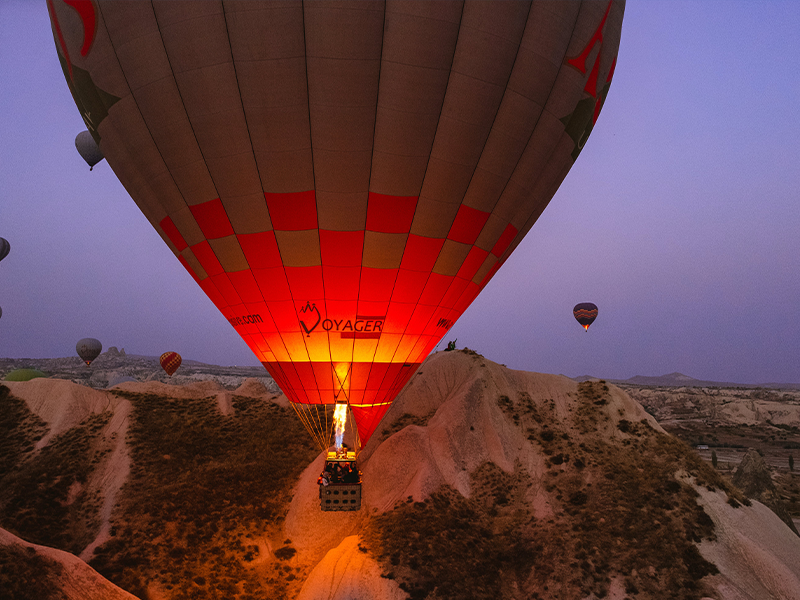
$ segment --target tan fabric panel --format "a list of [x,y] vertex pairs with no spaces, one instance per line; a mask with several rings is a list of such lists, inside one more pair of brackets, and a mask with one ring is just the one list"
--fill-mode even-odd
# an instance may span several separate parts
[[[171,75],[171,70],[154,17],[150,11],[150,18],[142,23],[150,25],[150,31],[140,38],[135,38],[128,42],[124,43],[119,42],[115,31],[109,29],[109,33],[116,51],[117,57],[123,70],[130,89],[134,91],[143,86]],[[121,8],[140,4],[150,10],[150,6],[143,3],[119,3]],[[114,14],[115,18],[119,16],[116,9],[103,14]]]
[[[387,6],[387,11],[375,131],[375,145],[371,189],[376,192],[397,195],[419,195],[442,106],[457,36],[461,8],[458,3],[450,3],[446,6],[454,15],[455,22],[447,22],[437,18],[393,12],[398,8],[408,8],[407,4]],[[430,13],[438,12],[436,3],[425,3],[421,6]]]
[[219,195],[205,166],[204,161],[184,108],[173,77],[169,76],[140,88],[134,94],[136,102],[160,153],[185,201],[190,204],[207,201]]
[[151,3],[133,1],[123,2],[116,0],[97,0],[97,5],[101,14],[107,30],[116,48],[158,31]]
[[238,197],[257,194],[262,191],[259,177],[252,151],[248,151],[241,154],[214,158],[206,157],[206,163],[210,171],[214,176],[214,181],[220,198],[224,200],[229,197]]
[[184,166],[171,168],[171,173],[174,180],[180,189],[187,204],[193,205],[205,202],[220,196],[213,184],[204,159],[200,159],[192,163]]
[[464,6],[462,21],[457,50],[454,57],[452,71],[505,88],[510,73],[517,53],[518,46],[524,30],[530,4],[526,2],[467,2]]
[[430,2],[418,0],[387,0],[386,7],[386,13],[399,13],[411,16],[418,16],[437,21],[441,21],[441,25],[444,30],[450,24],[458,24],[461,18],[463,3],[461,0],[438,0],[434,2]]
[[563,62],[581,4],[577,2],[535,2],[532,6],[515,65],[508,84],[508,88],[544,107],[557,73]]
[[[242,61],[236,60],[236,72],[243,104],[247,112],[260,108],[269,108],[284,109],[294,107],[307,109],[308,103],[305,64],[305,60],[303,56],[262,61]],[[282,85],[274,85],[273,81],[280,81]]]
[[422,236],[442,239],[446,237],[458,211],[460,204],[439,202],[426,197],[420,196],[417,205],[410,231],[411,234]]
[[59,16],[59,21],[66,37],[67,33],[62,16],[62,12],[73,15],[78,19],[80,29],[75,33],[79,33],[80,39],[74,51],[72,44],[67,40],[70,50],[70,58],[78,65],[91,72],[93,81],[97,87],[117,97],[124,97],[131,93],[117,59],[103,19],[102,12],[96,11],[96,30],[91,50],[85,58],[80,55],[80,50],[83,40],[83,26],[76,11],[69,9],[65,3],[54,2],[53,6]]
[[323,150],[315,147],[313,151],[314,163],[314,174],[317,190],[322,191],[345,193],[360,192],[368,192],[370,171],[371,151],[352,152]]
[[572,162],[571,154],[574,147],[574,141],[565,133],[561,137],[552,153],[550,160],[543,166],[532,190],[525,200],[509,212],[513,212],[511,223],[518,229],[523,229],[531,214],[538,211],[540,215],[558,188]]
[[184,239],[190,246],[203,241],[205,237],[196,222],[193,215],[187,206],[177,211],[173,212],[169,215]]
[[306,191],[314,189],[314,181],[313,164],[310,147],[302,150],[282,152],[266,152],[256,151],[255,155],[262,181],[264,191],[273,193],[284,192]]
[[407,2],[389,1],[386,6],[384,37],[381,59],[385,63],[398,63],[433,70],[450,71],[461,18],[462,2]]
[[275,231],[275,235],[284,266],[289,267],[293,267],[316,266],[321,265],[319,235],[317,230],[291,231]]
[[207,273],[202,266],[193,253],[190,247],[186,247],[180,254],[181,254],[200,280],[202,280],[208,277]]
[[168,173],[167,169],[132,97],[128,96],[115,103],[113,109],[115,128],[136,168],[143,178],[152,186],[157,179],[160,183],[160,191],[154,192],[168,212],[184,205],[183,199],[174,183],[170,186],[165,184],[160,178]]
[[249,0],[224,3],[231,49],[238,68],[238,64],[245,61],[263,61],[283,58],[304,56],[305,52],[303,29],[303,5],[297,1],[282,2],[272,1],[265,3],[257,3]]
[[491,269],[498,261],[497,257],[490,253],[486,258],[481,266],[476,273],[472,280],[473,283],[480,285],[484,279]]
[[473,170],[471,166],[453,163],[432,155],[429,160],[428,166],[420,197],[425,197],[440,202],[454,204],[460,204],[471,179]]
[[357,231],[365,229],[368,203],[368,195],[367,191],[351,193],[338,193],[316,190],[318,224],[320,229],[339,231]]
[[476,246],[490,253],[507,226],[507,221],[502,219],[495,214],[491,214],[488,219],[475,243]]
[[240,234],[254,233],[271,230],[272,226],[263,192],[250,195],[237,197],[226,197],[222,202],[235,233]]
[[[512,180],[517,186],[530,192],[543,169],[552,160],[552,156],[564,130],[564,124],[548,113],[543,113],[531,138],[512,176]],[[517,207],[522,199],[517,194],[504,192],[496,206],[494,212],[507,221],[513,221],[517,211]]]
[[[208,15],[222,14],[222,4],[217,0],[204,0],[201,2],[195,2],[187,0],[153,0],[154,9],[160,26],[163,29],[181,22],[192,21],[200,23],[202,18]],[[192,26],[202,28],[201,24]]]
[[379,57],[382,43],[384,19],[384,3],[379,0],[352,0],[348,2],[315,1],[303,3],[306,38],[306,52],[309,58],[318,57],[364,60]]
[[249,129],[253,140],[253,147],[258,152],[294,151],[311,148],[310,130],[308,116],[308,108],[306,104],[298,106],[278,107],[247,107],[246,110]]
[[234,272],[249,269],[248,263],[235,235],[232,235],[221,238],[208,240],[210,245],[221,265],[226,272]]
[[207,0],[200,2],[178,2],[169,0],[154,2],[155,13],[173,72],[180,73],[232,60],[225,19],[222,10],[222,5],[218,2]]
[[372,167],[370,183],[370,190],[377,193],[400,196],[419,196],[421,186],[428,164],[428,154],[420,156],[402,156],[382,152],[375,150],[372,157]]
[[203,155],[207,158],[238,154],[252,149],[247,130],[232,63],[224,63],[176,75],[179,90]]
[[385,233],[369,231],[365,231],[364,245],[362,267],[385,268],[392,269],[399,268],[408,235],[404,233]]
[[433,273],[450,276],[455,276],[466,258],[472,246],[468,244],[459,243],[452,240],[446,240],[433,269]]
[[[167,213],[154,194],[148,183],[139,173],[129,155],[126,141],[115,127],[113,118],[105,118],[99,127],[99,133],[101,137],[100,147],[108,157],[114,157],[108,161],[118,179],[135,200],[137,205],[148,218],[152,218],[159,222]],[[112,114],[116,114],[116,105],[111,108]]]
[[314,144],[314,149],[351,151],[371,147],[374,135],[375,107],[347,106],[314,106],[314,114],[320,118],[313,120]]

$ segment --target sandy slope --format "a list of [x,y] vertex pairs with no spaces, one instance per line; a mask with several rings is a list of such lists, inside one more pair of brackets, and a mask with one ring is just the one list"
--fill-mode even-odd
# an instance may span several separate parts
[[[519,463],[534,480],[524,499],[537,517],[546,517],[554,511],[541,484],[546,468],[541,448],[502,409],[497,399],[529,396],[535,404],[552,406],[552,418],[566,423],[574,417],[578,384],[565,377],[510,370],[478,356],[458,351],[431,355],[401,395],[359,459],[364,478],[362,511],[351,513],[321,513],[316,478],[322,466],[322,456],[309,466],[298,481],[283,531],[298,552],[298,559],[312,568],[299,596],[300,600],[364,600],[378,598],[398,599],[406,596],[393,581],[381,577],[379,565],[359,548],[359,531],[372,514],[386,511],[405,498],[424,499],[445,483],[467,497],[471,494],[469,473],[489,461],[510,474]],[[700,544],[701,553],[721,570],[711,581],[723,600],[800,600],[800,540],[764,505],[732,509],[723,493],[698,489],[703,506],[716,525],[717,541]],[[23,383],[7,383],[13,394],[25,400],[30,409],[46,421],[51,430],[39,445],[44,446],[53,436],[76,425],[91,414],[110,410],[112,416],[102,433],[116,445],[109,457],[100,465],[88,485],[102,491],[104,525],[99,537],[81,555],[89,557],[94,547],[108,537],[108,519],[117,492],[128,475],[129,459],[124,442],[130,402],[107,391],[98,391],[61,380],[38,379]],[[210,380],[179,387],[153,382],[119,384],[118,389],[179,397],[216,397],[221,413],[229,414],[233,394],[261,397],[285,404],[285,397],[277,398],[257,381],[248,381],[232,393]],[[632,422],[647,420],[655,429],[662,430],[640,405],[619,389],[609,385],[609,404],[602,409],[609,419],[596,425],[610,440],[626,438],[616,425],[622,418]],[[56,550],[37,549],[54,553],[70,564],[70,579],[64,583],[74,594],[81,584],[91,591],[70,597],[128,598],[132,597],[95,581],[99,576],[76,558]],[[613,583],[608,597],[625,598],[621,584]],[[23,543],[6,532],[0,532],[0,543]],[[382,439],[398,420],[411,424]]]
[[[60,564],[63,568],[63,572],[58,578],[59,588],[67,600],[138,600],[136,597],[112,584],[81,560],[70,553],[55,549],[28,543],[23,540],[0,528],[0,545],[35,549],[36,553]],[[0,598],[4,591],[0,590]]]

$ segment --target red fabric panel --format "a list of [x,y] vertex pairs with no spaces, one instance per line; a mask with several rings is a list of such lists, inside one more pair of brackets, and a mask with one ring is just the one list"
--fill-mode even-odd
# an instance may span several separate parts
[[420,304],[424,304],[438,306],[451,283],[454,277],[442,275],[435,273],[431,273],[419,301]]
[[235,234],[220,199],[218,198],[210,201],[189,207],[197,223],[204,235],[208,239],[215,239]]
[[392,296],[392,303],[396,302],[409,303],[416,303],[420,297],[429,277],[430,272],[422,272],[400,269],[398,275]]
[[215,286],[225,299],[226,303],[231,306],[243,303],[241,299],[237,293],[234,287],[228,278],[226,273],[220,274],[209,277],[213,280]]
[[492,250],[492,253],[499,258],[506,250],[511,242],[517,235],[518,231],[510,222],[506,227],[498,240]]
[[322,269],[325,293],[326,298],[346,300],[358,300],[361,267],[338,267],[325,265]]
[[282,332],[293,331],[299,332],[301,328],[298,320],[297,313],[294,306],[294,302],[277,301],[275,302],[268,302],[268,307],[278,330]]
[[247,234],[237,235],[237,238],[251,269],[258,268],[263,268],[282,267],[282,262],[275,237],[274,231],[267,231],[251,234]]
[[210,277],[199,282],[200,286],[212,302],[222,311],[228,305],[221,293],[217,290],[216,286]]
[[457,277],[469,280],[473,278],[489,253],[484,250],[474,245],[470,250],[467,256],[457,274]]
[[205,240],[191,247],[192,251],[209,276],[217,275],[223,273],[224,271],[216,256],[210,246],[208,242]]
[[322,266],[309,266],[307,267],[285,267],[286,275],[292,295],[295,300],[304,302],[311,299],[320,299],[325,297],[322,275]]
[[321,261],[324,266],[361,266],[364,241],[364,231],[339,231],[319,230]]
[[361,446],[365,446],[391,404],[387,405],[381,405],[365,408],[358,408],[354,407],[351,409],[357,424]]
[[438,257],[445,240],[443,239],[431,238],[410,234],[407,241],[400,268],[417,271],[430,272],[433,268]]
[[259,302],[263,300],[259,287],[251,271],[245,270],[246,271],[231,272],[227,274],[229,279],[242,301],[249,303]]
[[456,303],[467,286],[469,281],[456,277],[453,281],[440,303],[441,306],[448,308],[452,308]]
[[378,390],[389,368],[389,363],[373,363],[372,368],[371,368],[365,389],[370,390]]
[[406,233],[410,230],[418,198],[414,196],[408,197],[386,195],[369,192],[366,230],[387,233]]
[[418,304],[415,309],[406,329],[407,334],[419,335],[425,332],[426,327],[437,308],[433,306]]
[[265,197],[274,230],[293,231],[316,229],[318,225],[316,208],[315,191],[288,193],[265,193]]
[[416,304],[392,302],[389,307],[385,323],[384,324],[383,331],[387,333],[403,333],[406,329],[416,306]]
[[188,244],[187,243],[169,216],[166,216],[159,224],[161,228],[179,252],[186,248]]
[[186,260],[182,255],[178,255],[178,259],[179,261],[194,279],[199,285],[200,280],[199,278],[191,267]]
[[368,268],[364,267],[362,271],[360,285],[359,299],[363,299],[367,301],[386,301],[390,300],[392,292],[397,276],[398,269],[388,269]]
[[334,388],[338,388],[338,383],[334,383],[334,378],[332,365],[330,363],[314,362],[310,364],[312,365],[317,386],[321,390],[333,390]]
[[502,263],[498,261],[490,270],[481,283],[479,288],[483,289],[502,265]]
[[361,316],[382,317],[386,317],[389,307],[389,301],[381,301],[375,302],[359,299],[357,307],[357,314]]
[[461,204],[447,238],[457,242],[468,244],[474,244],[483,227],[488,219],[490,213],[478,210]]
[[251,272],[259,286],[263,298],[267,301],[288,301],[292,299],[286,275],[282,266],[277,268],[259,269],[252,269]]

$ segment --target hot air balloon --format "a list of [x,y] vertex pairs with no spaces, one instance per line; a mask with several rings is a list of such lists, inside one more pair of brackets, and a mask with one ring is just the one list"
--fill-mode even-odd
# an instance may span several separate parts
[[10,245],[8,241],[4,238],[0,237],[0,262],[9,254],[10,250]]
[[75,146],[81,156],[90,167],[90,172],[96,164],[103,160],[104,156],[92,135],[89,131],[83,131],[78,134],[75,139]]
[[584,328],[587,331],[598,315],[598,309],[596,305],[592,303],[578,303],[573,309],[573,314],[575,318]]
[[89,366],[93,360],[97,358],[102,350],[102,345],[100,341],[94,338],[83,338],[76,343],[76,351],[80,358]]
[[48,0],[56,48],[75,103],[112,169],[169,248],[269,371],[322,448],[330,446],[332,406],[345,401],[363,446],[400,390],[513,251],[548,204],[583,147],[600,113],[614,73],[624,9],[624,0],[443,2],[132,2]]
[[181,356],[175,352],[165,352],[160,357],[159,362],[166,373],[171,377],[180,366],[182,361]]

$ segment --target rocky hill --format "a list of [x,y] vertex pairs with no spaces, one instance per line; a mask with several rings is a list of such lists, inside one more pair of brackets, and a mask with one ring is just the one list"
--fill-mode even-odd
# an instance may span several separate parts
[[159,357],[127,354],[124,348],[120,350],[113,346],[100,355],[88,367],[78,356],[72,357],[45,359],[34,359],[24,358],[18,359],[0,358],[0,380],[12,370],[24,368],[39,369],[52,378],[67,380],[97,389],[102,389],[127,381],[157,381],[174,385],[185,385],[200,381],[213,381],[228,389],[234,389],[240,386],[245,379],[256,379],[272,391],[279,391],[278,387],[263,367],[237,366],[220,366],[184,359],[177,372],[170,377],[160,366]]
[[[800,598],[800,539],[765,505],[747,498],[684,443],[669,434],[625,391],[601,381],[578,383],[565,377],[508,370],[469,350],[431,355],[394,404],[358,460],[364,476],[362,509],[357,512],[320,512],[316,479],[323,462],[283,397],[253,380],[232,391],[211,380],[178,387],[157,382],[128,382],[103,391],[64,380],[40,379],[0,387],[0,526],[11,533],[0,536],[0,546],[21,566],[44,557],[57,563],[48,571],[55,590],[68,585],[56,558],[42,555],[41,547],[57,548],[79,556],[109,582],[141,599],[199,598],[333,600],[424,598],[742,599]],[[98,577],[85,579],[86,597],[108,584]]]

